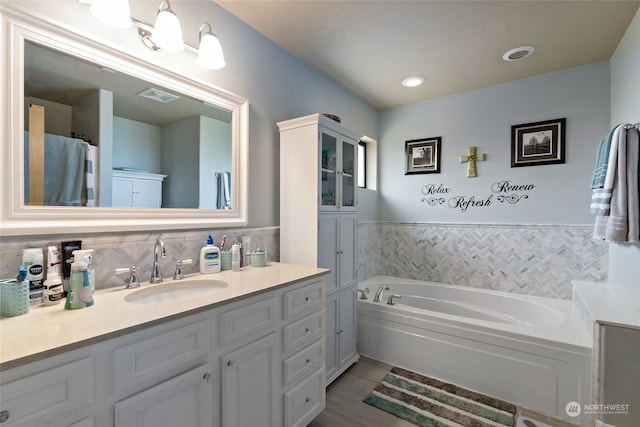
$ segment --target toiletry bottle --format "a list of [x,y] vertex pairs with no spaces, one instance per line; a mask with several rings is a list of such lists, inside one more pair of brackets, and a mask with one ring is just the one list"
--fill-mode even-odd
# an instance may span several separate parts
[[232,245],[231,251],[232,267],[232,271],[239,271],[240,269],[240,246],[237,242]]
[[44,289],[43,293],[44,305],[52,305],[60,303],[63,298],[63,287],[62,280],[58,273],[54,270],[56,269],[50,267],[47,272],[47,278],[44,283]]
[[61,257],[61,253],[57,246],[47,246],[47,279],[49,275],[49,271],[57,274],[61,278],[63,277]]
[[90,284],[86,261],[76,252],[80,251],[73,251],[74,261],[71,265],[71,274],[69,287],[65,304],[65,309],[81,309],[93,305],[93,301],[90,289]]
[[39,248],[23,249],[23,263],[27,268],[26,280],[29,285],[29,301],[30,305],[37,305],[43,303],[43,286],[44,270],[43,265],[44,263],[43,250]]
[[200,267],[200,273],[203,274],[215,273],[219,272],[221,268],[220,261],[220,251],[218,247],[214,246],[214,242],[213,238],[209,234],[207,241],[207,245],[202,248],[200,252],[200,257],[199,261]]
[[25,280],[26,279],[27,271],[27,267],[23,264],[21,264],[19,268],[19,272],[16,278],[17,283],[18,282],[21,282]]
[[77,250],[73,252],[74,256],[80,257],[87,265],[87,270],[89,278],[90,288],[92,296],[95,291],[95,271],[92,265],[93,253],[93,249],[83,249],[81,250]]

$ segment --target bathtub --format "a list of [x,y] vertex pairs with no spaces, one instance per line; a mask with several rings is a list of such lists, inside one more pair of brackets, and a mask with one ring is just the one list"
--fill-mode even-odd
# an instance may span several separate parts
[[[358,289],[369,288],[368,300],[358,299],[357,310],[358,351],[365,356],[414,371],[512,402],[518,405],[586,426],[590,421],[587,416],[569,417],[565,410],[569,402],[591,403],[591,367],[592,339],[569,301],[382,276],[378,276],[359,283]],[[381,303],[373,302],[374,294],[383,284],[391,288],[384,292]],[[387,298],[392,294],[400,295],[393,306],[387,304]]]

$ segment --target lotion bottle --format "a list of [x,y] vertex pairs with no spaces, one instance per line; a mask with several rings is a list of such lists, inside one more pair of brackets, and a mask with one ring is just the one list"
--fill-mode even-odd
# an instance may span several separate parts
[[215,246],[213,238],[209,234],[207,241],[207,245],[202,248],[200,252],[199,267],[200,265],[200,273],[203,274],[215,273],[219,272],[221,268],[220,261],[220,252],[219,248]]
[[232,245],[231,251],[232,265],[232,271],[239,271],[240,269],[240,246],[237,242]]

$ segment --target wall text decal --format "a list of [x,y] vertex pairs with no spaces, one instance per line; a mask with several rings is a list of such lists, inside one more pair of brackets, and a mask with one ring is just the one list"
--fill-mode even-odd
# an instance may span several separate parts
[[494,201],[494,194],[496,200],[501,203],[505,203],[513,205],[524,199],[528,199],[530,195],[521,193],[532,191],[537,187],[533,184],[515,184],[510,180],[502,180],[494,183],[490,186],[491,194],[487,196],[463,195],[454,195],[446,199],[452,192],[451,187],[446,187],[443,183],[437,184],[426,184],[421,189],[422,196],[421,201],[431,206],[443,205],[446,204],[451,209],[460,209],[461,212],[466,212],[469,208],[482,207],[488,207],[492,205]]

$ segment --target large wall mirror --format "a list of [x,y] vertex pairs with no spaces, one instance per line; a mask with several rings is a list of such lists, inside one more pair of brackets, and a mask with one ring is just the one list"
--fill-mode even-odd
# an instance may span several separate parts
[[3,10],[2,18],[7,37],[3,55],[10,72],[3,84],[4,91],[2,161],[5,192],[2,197],[2,235],[56,233],[67,230],[93,232],[246,225],[247,199],[247,163],[248,101],[205,83],[188,79],[69,32],[11,11]]

